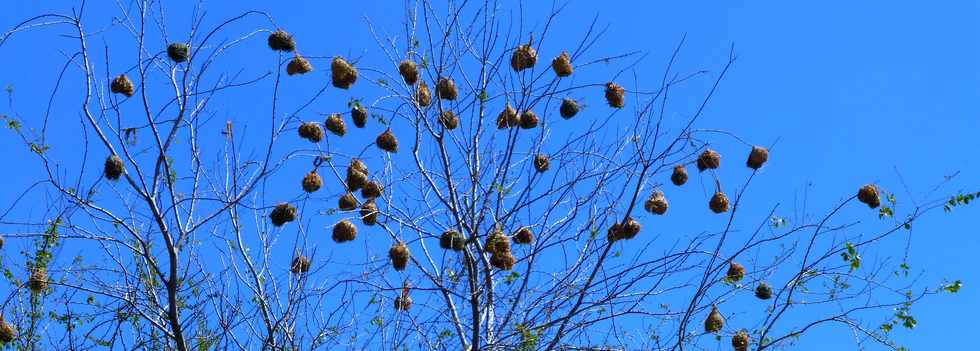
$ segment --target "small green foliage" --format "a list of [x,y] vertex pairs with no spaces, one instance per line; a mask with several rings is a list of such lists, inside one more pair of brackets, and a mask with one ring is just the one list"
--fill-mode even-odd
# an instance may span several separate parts
[[979,197],[980,197],[980,192],[975,193],[959,194],[951,197],[949,201],[944,205],[944,210],[949,213],[953,207],[967,205],[972,201]]
[[540,330],[534,330],[522,323],[516,325],[516,329],[520,335],[520,345],[519,350],[526,351],[532,350],[536,350],[539,342],[540,336]]
[[886,217],[893,217],[893,212],[892,208],[885,206],[881,206],[879,210],[879,217],[880,219],[884,219]]
[[509,285],[511,284],[515,281],[520,278],[520,274],[514,271],[511,271],[504,279],[505,283]]
[[941,287],[943,291],[950,293],[958,293],[962,286],[962,284],[960,280],[955,280],[954,282],[950,283],[943,283]]
[[776,228],[784,227],[788,225],[788,221],[784,218],[774,215],[770,217],[771,227],[775,229]]
[[841,256],[844,261],[850,263],[850,271],[854,272],[853,271],[860,267],[861,261],[861,257],[858,253],[855,247],[848,241],[845,245],[845,252],[841,252]]

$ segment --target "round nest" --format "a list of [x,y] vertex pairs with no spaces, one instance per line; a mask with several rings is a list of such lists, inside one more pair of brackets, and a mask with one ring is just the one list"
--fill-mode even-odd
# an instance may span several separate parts
[[324,123],[324,125],[328,131],[338,136],[344,136],[346,132],[346,127],[345,123],[340,114],[335,113],[328,116]]
[[617,222],[610,226],[607,230],[607,239],[611,242],[618,240],[623,239],[622,229],[622,225]]
[[756,297],[762,300],[767,300],[772,298],[773,291],[771,287],[767,283],[763,282],[756,287],[755,292]]
[[346,182],[350,191],[355,191],[364,187],[368,182],[368,175],[367,168],[361,160],[355,158],[351,160],[351,162],[347,169]]
[[669,204],[663,192],[658,190],[653,192],[650,197],[646,200],[644,204],[644,208],[649,212],[654,214],[661,215],[665,214],[668,210]]
[[393,268],[397,271],[401,271],[405,269],[408,263],[409,259],[411,255],[409,250],[407,246],[402,242],[398,242],[389,249],[388,255],[391,261]]
[[716,169],[720,167],[720,154],[715,151],[711,149],[705,149],[699,156],[697,160],[697,167],[700,173],[707,169]]
[[268,38],[268,46],[272,49],[277,51],[281,51],[290,52],[295,50],[295,42],[291,35],[284,31],[279,29],[270,34]]
[[432,96],[430,90],[424,81],[421,81],[417,89],[416,88],[415,99],[420,107],[428,107],[431,103]]
[[412,306],[413,302],[410,296],[404,293],[402,295],[395,298],[394,303],[394,308],[399,311],[408,311]]
[[491,255],[490,260],[490,264],[494,267],[503,270],[508,271],[512,269],[516,262],[516,260],[510,252],[504,253],[495,253]]
[[513,238],[514,243],[519,244],[531,244],[534,239],[534,235],[532,231],[527,227],[523,227],[517,231],[514,235],[514,240]]
[[740,264],[736,262],[731,262],[729,268],[726,273],[726,280],[733,283],[741,280],[745,276],[746,272],[745,268]]
[[416,65],[413,61],[407,59],[400,62],[398,68],[399,72],[406,84],[410,85],[414,85],[418,81],[419,77],[419,72]]
[[367,110],[363,106],[358,103],[353,106],[351,112],[351,116],[355,126],[358,128],[364,128],[366,125],[368,114]]
[[331,64],[332,76],[332,82],[335,87],[342,89],[348,89],[355,83],[358,77],[358,70],[341,57],[337,56],[333,60]]
[[559,111],[561,116],[565,119],[569,119],[575,116],[579,112],[580,108],[578,104],[575,100],[568,98],[564,98],[561,103]]
[[352,169],[363,173],[368,173],[368,168],[366,164],[361,159],[357,158],[352,158],[349,163],[348,168],[348,169]]
[[341,196],[338,201],[338,208],[344,211],[348,211],[356,209],[358,205],[357,201],[353,194],[348,192]]
[[307,257],[301,255],[296,257],[291,261],[290,268],[290,272],[294,274],[307,273],[310,268],[310,262]]
[[455,100],[457,97],[457,89],[455,84],[453,80],[447,77],[443,77],[438,79],[436,86],[437,94],[440,99],[449,100]]
[[40,293],[48,288],[48,277],[45,268],[41,267],[35,267],[32,271],[29,277],[28,282],[28,287],[32,293]]
[[332,238],[335,242],[340,243],[351,241],[355,239],[357,234],[357,229],[355,225],[349,221],[345,219],[335,224],[332,231]]
[[768,150],[765,148],[757,146],[753,146],[746,162],[746,165],[750,168],[755,169],[759,169],[768,159]]
[[525,69],[533,67],[536,63],[537,59],[537,51],[529,44],[519,45],[512,55],[511,61],[511,65],[514,71],[519,72]]
[[301,75],[312,71],[313,68],[310,62],[298,54],[296,54],[292,60],[288,63],[286,69],[289,76],[299,74]]
[[321,141],[324,137],[324,132],[318,123],[312,122],[306,122],[302,123],[298,129],[299,136],[312,142],[316,143]]
[[621,108],[625,106],[625,89],[621,86],[613,82],[608,82],[605,86],[605,97],[609,106],[615,108]]
[[360,209],[360,213],[362,220],[364,224],[369,226],[377,224],[378,212],[378,207],[373,199],[364,203]]
[[519,124],[521,128],[526,129],[530,129],[535,128],[538,124],[538,118],[536,114],[530,110],[526,110],[521,114]]
[[543,154],[537,154],[534,159],[534,167],[537,172],[542,173],[548,170],[550,165],[550,161],[548,156]]
[[438,120],[441,125],[445,128],[449,130],[453,130],[457,128],[459,123],[459,119],[456,114],[448,110],[441,113]]
[[485,250],[493,254],[509,254],[511,250],[510,245],[510,239],[506,236],[499,232],[494,233],[489,235],[486,242]]
[[674,185],[680,186],[686,183],[688,179],[688,175],[686,170],[683,165],[676,165],[673,170],[673,172],[671,176],[671,180]]
[[731,339],[731,343],[735,351],[747,351],[749,344],[749,336],[747,332],[743,330],[739,330]]
[[302,187],[305,192],[310,193],[314,192],[320,189],[322,185],[322,179],[315,171],[311,171],[304,176],[302,180]]
[[296,208],[288,203],[283,203],[278,205],[274,208],[270,214],[270,219],[273,225],[278,227],[283,225],[288,222],[292,222],[296,217]]
[[632,239],[640,232],[641,228],[640,224],[635,220],[631,217],[627,217],[626,221],[622,224],[622,238],[627,239]]
[[874,184],[868,184],[861,187],[858,192],[857,197],[859,201],[866,204],[871,208],[876,208],[880,206],[880,197],[878,189]]
[[464,250],[465,240],[462,235],[454,230],[446,230],[440,237],[440,247],[444,249],[456,251],[460,251]]
[[712,305],[712,309],[704,323],[705,332],[712,333],[720,331],[723,328],[725,320],[718,310],[716,306]]
[[167,54],[169,58],[175,62],[179,63],[187,61],[189,57],[189,49],[188,45],[181,43],[170,43],[167,48]]
[[125,95],[126,97],[130,97],[134,95],[135,89],[133,82],[124,74],[122,74],[113,79],[110,85],[110,89],[112,93]]
[[390,129],[388,129],[379,135],[376,139],[376,143],[379,148],[387,152],[394,153],[398,151],[398,143],[397,139]]
[[507,103],[504,110],[499,113],[497,119],[497,129],[504,129],[512,127],[519,125],[520,121],[520,117],[518,115],[516,110],[508,103]]
[[726,212],[729,210],[729,202],[727,197],[723,192],[717,191],[712,197],[709,202],[709,207],[713,212],[718,214]]
[[123,161],[119,156],[115,155],[110,155],[106,160],[104,166],[104,175],[106,179],[113,180],[118,180],[124,171],[124,165]]
[[559,56],[553,59],[552,63],[552,67],[557,76],[561,77],[565,77],[570,76],[573,72],[573,68],[570,61],[570,56],[566,51],[562,51]]
[[361,196],[366,199],[371,199],[379,197],[383,194],[383,189],[381,185],[375,181],[371,181],[364,185],[364,186],[361,190]]
[[5,321],[4,317],[0,314],[0,342],[5,343],[9,343],[13,341],[17,335],[17,331],[14,326],[9,323]]

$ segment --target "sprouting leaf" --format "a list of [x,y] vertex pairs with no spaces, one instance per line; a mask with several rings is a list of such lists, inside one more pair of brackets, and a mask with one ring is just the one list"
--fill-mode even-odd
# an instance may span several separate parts
[[943,290],[950,293],[958,293],[961,288],[962,284],[960,280],[957,280],[953,282],[948,284],[943,284],[942,286],[942,290]]

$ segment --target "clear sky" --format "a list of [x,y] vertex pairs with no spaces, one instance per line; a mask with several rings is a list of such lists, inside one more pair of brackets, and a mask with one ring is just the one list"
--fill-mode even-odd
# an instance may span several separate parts
[[[919,2],[908,1],[574,1],[560,18],[554,37],[580,35],[594,16],[611,28],[595,51],[614,53],[640,50],[650,55],[637,67],[637,76],[658,80],[673,47],[686,33],[686,43],[679,59],[683,70],[719,69],[733,44],[739,57],[699,124],[703,128],[726,129],[755,144],[775,145],[768,164],[756,181],[758,205],[764,208],[777,202],[792,210],[806,192],[809,206],[823,209],[853,194],[859,185],[875,181],[898,195],[900,206],[958,191],[980,191],[980,163],[971,158],[980,148],[980,103],[979,2],[967,1]],[[975,207],[934,214],[914,226],[908,262],[913,272],[923,272],[922,282],[959,279],[965,282],[960,294],[935,296],[913,307],[919,325],[913,330],[895,330],[896,339],[913,350],[959,349],[972,344],[980,308],[980,271],[973,260],[980,251]],[[397,32],[402,6],[387,6],[381,1],[206,1],[210,18],[221,18],[250,9],[265,9],[304,44],[304,54],[374,56],[378,52],[361,15]],[[20,112],[40,113],[49,96],[51,85],[64,58],[46,48],[54,36],[27,33],[0,47],[0,86],[12,86]],[[12,133],[0,133],[0,164],[6,165],[0,208],[4,208],[36,179],[37,163]],[[64,9],[68,2],[7,2],[0,6],[0,28],[5,30],[23,19],[51,8]],[[828,337],[819,330],[803,339],[798,350],[853,349],[848,337]],[[904,241],[890,244],[873,255],[902,255]],[[90,13],[110,13],[112,2],[92,1]],[[171,12],[172,29],[186,24],[185,9]],[[953,173],[958,175],[936,194],[933,188]],[[320,61],[319,77],[326,77],[328,62]],[[698,96],[678,97],[678,103],[697,101]],[[545,9],[534,0],[527,13]],[[346,103],[346,97],[328,97],[336,104]],[[0,113],[8,113],[6,103],[0,103]],[[170,33],[183,38],[186,32]]]

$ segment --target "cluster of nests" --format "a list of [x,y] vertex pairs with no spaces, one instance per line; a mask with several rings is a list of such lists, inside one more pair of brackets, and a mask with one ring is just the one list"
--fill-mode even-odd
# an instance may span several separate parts
[[[712,305],[711,310],[704,322],[704,329],[706,333],[716,333],[722,330],[726,321],[718,309],[717,305]],[[748,333],[744,330],[740,330],[732,336],[731,341],[732,347],[737,351],[747,351],[750,341]],[[734,283],[744,278],[746,272],[744,267],[739,264],[734,262],[730,262],[729,268],[726,274],[725,281]],[[763,301],[772,298],[772,288],[764,282],[761,282],[755,290],[755,296]]]
[[[131,97],[135,92],[135,86],[125,73],[123,73],[115,77],[110,83],[110,91],[115,94],[121,94],[127,97]],[[190,57],[190,49],[188,45],[183,43],[172,43],[167,46],[166,51],[167,56],[173,61],[177,63],[180,63],[188,61]]]
[[[294,52],[294,56],[289,62],[286,67],[286,71],[288,75],[301,75],[312,71],[313,67],[310,62],[296,51],[296,42],[290,34],[280,29],[278,29],[270,34],[267,39],[268,45],[272,50],[286,52]],[[336,55],[331,62],[331,74],[333,86],[342,89],[349,89],[357,80],[359,71],[342,57]]]

